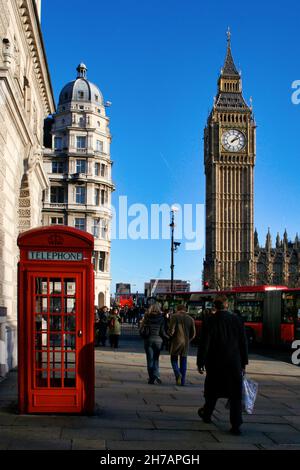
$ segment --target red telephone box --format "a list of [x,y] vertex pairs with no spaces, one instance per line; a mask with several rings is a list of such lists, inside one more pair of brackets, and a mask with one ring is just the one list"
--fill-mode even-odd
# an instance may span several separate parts
[[18,296],[18,359],[19,381],[19,412],[24,413],[69,413],[92,414],[94,409],[94,275],[92,261],[94,242],[93,236],[85,232],[66,226],[51,226],[30,230],[19,235],[18,242],[20,249]]

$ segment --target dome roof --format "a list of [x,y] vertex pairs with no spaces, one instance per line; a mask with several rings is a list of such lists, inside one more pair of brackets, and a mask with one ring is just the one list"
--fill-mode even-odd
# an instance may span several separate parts
[[89,102],[98,105],[103,105],[103,96],[101,92],[97,86],[91,82],[87,80],[86,75],[87,68],[84,63],[80,63],[77,68],[78,75],[76,79],[70,82],[64,86],[60,93],[59,97],[59,101],[58,105],[69,103],[71,101],[85,102]]

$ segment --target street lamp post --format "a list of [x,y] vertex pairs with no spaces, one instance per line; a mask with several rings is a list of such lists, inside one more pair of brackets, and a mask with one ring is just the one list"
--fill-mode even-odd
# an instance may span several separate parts
[[171,294],[174,290],[174,253],[180,245],[180,242],[174,242],[174,229],[175,225],[174,220],[174,212],[178,211],[178,209],[176,206],[172,206],[171,209],[171,221],[170,225],[171,229],[171,263],[170,267],[171,271]]

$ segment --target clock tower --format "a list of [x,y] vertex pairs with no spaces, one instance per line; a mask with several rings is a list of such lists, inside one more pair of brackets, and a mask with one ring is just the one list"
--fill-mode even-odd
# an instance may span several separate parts
[[218,91],[204,131],[204,158],[206,181],[206,248],[204,266],[204,280],[210,288],[223,289],[241,285],[249,285],[253,284],[254,256],[253,196],[253,182],[255,159],[255,144],[256,128],[252,108],[248,106],[243,97],[241,75],[237,70],[232,56],[230,30],[227,34],[227,49],[225,61],[218,80]]

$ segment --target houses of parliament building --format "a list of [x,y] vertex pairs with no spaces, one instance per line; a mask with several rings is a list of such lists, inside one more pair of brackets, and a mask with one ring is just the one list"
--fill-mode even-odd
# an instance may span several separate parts
[[225,289],[235,286],[269,284],[296,287],[300,286],[300,241],[297,234],[294,241],[289,241],[286,230],[282,238],[277,234],[275,246],[272,242],[270,230],[268,230],[264,247],[259,245],[257,232],[254,228],[254,170],[256,154],[256,125],[251,105],[247,104],[243,96],[241,76],[235,65],[232,54],[230,32],[227,32],[227,49],[225,61],[218,80],[218,91],[204,131],[204,159],[206,182],[206,245],[203,277],[205,285],[212,289]]

